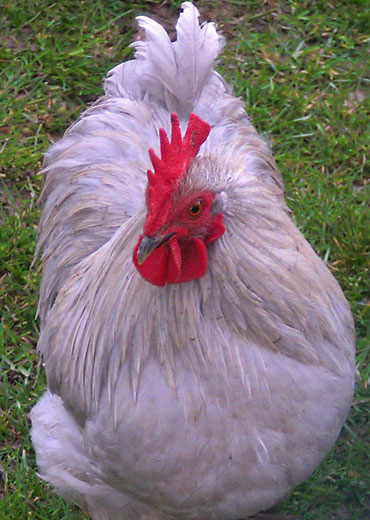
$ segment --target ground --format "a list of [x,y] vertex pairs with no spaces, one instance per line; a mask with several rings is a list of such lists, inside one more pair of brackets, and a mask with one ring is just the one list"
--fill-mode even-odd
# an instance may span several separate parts
[[[281,506],[281,512],[306,520],[358,520],[368,518],[370,508],[368,458],[369,358],[369,301],[368,235],[365,224],[370,215],[365,203],[369,198],[366,170],[368,104],[365,93],[369,80],[365,75],[368,64],[369,4],[364,1],[266,0],[199,0],[197,4],[204,18],[215,20],[227,39],[227,45],[217,68],[234,86],[235,94],[242,98],[254,124],[270,141],[276,160],[285,180],[287,201],[301,230],[338,279],[350,303],[356,320],[358,381],[351,413],[335,448],[310,479],[296,489]],[[0,519],[81,520],[87,518],[78,509],[66,504],[36,477],[34,454],[30,445],[28,412],[46,386],[43,368],[36,354],[38,323],[35,316],[39,278],[38,263],[31,267],[35,244],[39,211],[36,204],[42,181],[39,171],[48,145],[58,139],[84,108],[102,93],[102,79],[108,70],[132,54],[127,45],[133,38],[140,37],[133,22],[136,14],[150,13],[170,29],[178,13],[179,1],[151,1],[85,0],[6,0],[2,4],[0,43],[0,113],[3,123],[0,129],[0,343],[0,448],[1,452]]]

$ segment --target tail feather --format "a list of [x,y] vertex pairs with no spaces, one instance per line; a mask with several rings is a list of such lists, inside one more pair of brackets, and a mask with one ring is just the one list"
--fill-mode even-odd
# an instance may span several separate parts
[[146,88],[151,89],[159,93],[164,87],[176,96],[176,91],[174,81],[172,75],[176,68],[176,63],[172,44],[167,33],[163,27],[152,19],[145,16],[136,17],[140,27],[145,30],[146,40],[134,42],[131,46],[136,48],[135,59],[136,57],[139,75],[146,84]]
[[72,416],[66,409],[61,398],[47,391],[39,400],[31,412],[32,427],[31,434],[40,473],[39,476],[54,486],[57,493],[66,499],[78,504],[88,512],[92,520],[116,520],[123,517],[139,520],[162,520],[168,516],[162,515],[153,510],[151,505],[140,502],[122,492],[114,486],[112,482],[105,482],[101,470],[88,454],[89,450],[84,441],[83,431]]
[[40,476],[55,486],[59,493],[66,498],[81,502],[80,496],[88,494],[99,494],[102,484],[99,479],[100,475],[99,469],[90,462],[84,452],[82,434],[81,430],[74,419],[65,409],[61,398],[46,391],[31,412],[32,426],[31,435],[37,458],[37,463],[41,472]]
[[177,36],[177,40],[174,44],[174,48],[176,56],[176,62],[181,64],[182,81],[184,82],[184,90],[190,93],[190,97],[197,97],[200,93],[218,55],[221,51],[224,44],[224,40],[222,36],[216,32],[215,23],[207,23],[199,26],[199,13],[193,5],[188,2],[183,4],[184,11],[180,16],[176,26]]
[[166,32],[161,25],[147,17],[141,16],[137,18],[140,27],[145,30],[146,39],[132,44],[136,49],[135,60],[116,66],[109,74],[105,83],[105,90],[107,95],[124,95],[140,100],[149,98],[170,111],[176,111],[180,116],[193,110],[203,92],[205,86],[215,75],[212,69],[215,59],[222,49],[224,41],[223,37],[217,33],[214,23],[199,24],[199,13],[195,6],[189,2],[184,2],[182,6],[183,10],[176,25],[177,37],[176,42],[171,42]]

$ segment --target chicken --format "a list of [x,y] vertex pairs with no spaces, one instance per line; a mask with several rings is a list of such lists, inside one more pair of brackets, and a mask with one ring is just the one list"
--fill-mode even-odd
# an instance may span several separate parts
[[197,8],[185,1],[176,27],[178,39],[172,44],[162,26],[144,16],[137,18],[147,37],[135,43],[135,58],[112,69],[105,82],[105,95],[83,113],[46,155],[38,252],[42,252],[43,273],[38,312],[42,323],[38,349],[45,362],[48,389],[31,412],[33,441],[41,476],[52,484],[60,495],[81,505],[95,520],[142,520],[149,519],[236,520],[270,508],[313,471],[333,445],[348,414],[354,387],[354,348],[352,315],[338,284],[293,223],[284,200],[282,180],[267,144],[255,131],[241,103],[212,66],[224,43],[213,23],[199,25]]

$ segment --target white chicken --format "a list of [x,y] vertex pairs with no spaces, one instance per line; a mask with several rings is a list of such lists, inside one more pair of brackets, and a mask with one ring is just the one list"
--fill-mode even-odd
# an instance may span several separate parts
[[224,43],[212,22],[199,26],[197,9],[186,1],[176,27],[178,39],[172,44],[162,26],[147,17],[137,18],[147,37],[135,43],[136,58],[112,69],[105,82],[105,95],[89,108],[46,155],[42,213],[38,251],[42,251],[43,273],[39,306],[41,325],[39,350],[45,362],[49,388],[32,411],[32,437],[42,477],[51,483],[60,495],[81,505],[96,520],[237,520],[271,507],[312,472],[334,444],[350,407],[354,382],[354,345],[352,316],[338,284],[292,222],[284,200],[281,177],[269,149],[250,122],[239,99],[235,98],[221,76],[211,68]]

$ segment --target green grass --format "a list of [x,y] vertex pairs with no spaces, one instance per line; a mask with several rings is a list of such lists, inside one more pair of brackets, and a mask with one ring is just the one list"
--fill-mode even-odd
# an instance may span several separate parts
[[[336,447],[311,478],[294,491],[283,504],[282,510],[306,520],[356,520],[368,518],[370,508],[368,443],[369,371],[369,286],[367,210],[365,201],[369,199],[366,172],[368,105],[365,96],[369,81],[366,77],[370,11],[366,1],[281,1],[239,1],[199,0],[198,5],[206,17],[216,18],[228,41],[218,68],[234,86],[236,94],[245,100],[247,109],[258,130],[268,135],[286,184],[287,200],[298,226],[328,264],[343,288],[355,315],[358,340],[357,364],[359,375],[353,409]],[[0,153],[0,448],[1,452],[0,519],[63,519],[74,520],[86,518],[78,509],[67,505],[36,477],[33,451],[30,445],[28,412],[45,386],[45,377],[36,353],[38,326],[35,316],[39,273],[30,269],[35,244],[38,213],[35,202],[40,191],[42,157],[50,142],[56,140],[86,105],[100,95],[102,79],[111,67],[130,56],[127,45],[136,33],[131,24],[135,14],[154,11],[160,17],[175,16],[178,1],[158,2],[86,1],[6,0],[2,3],[0,43],[0,115],[2,119]]]

